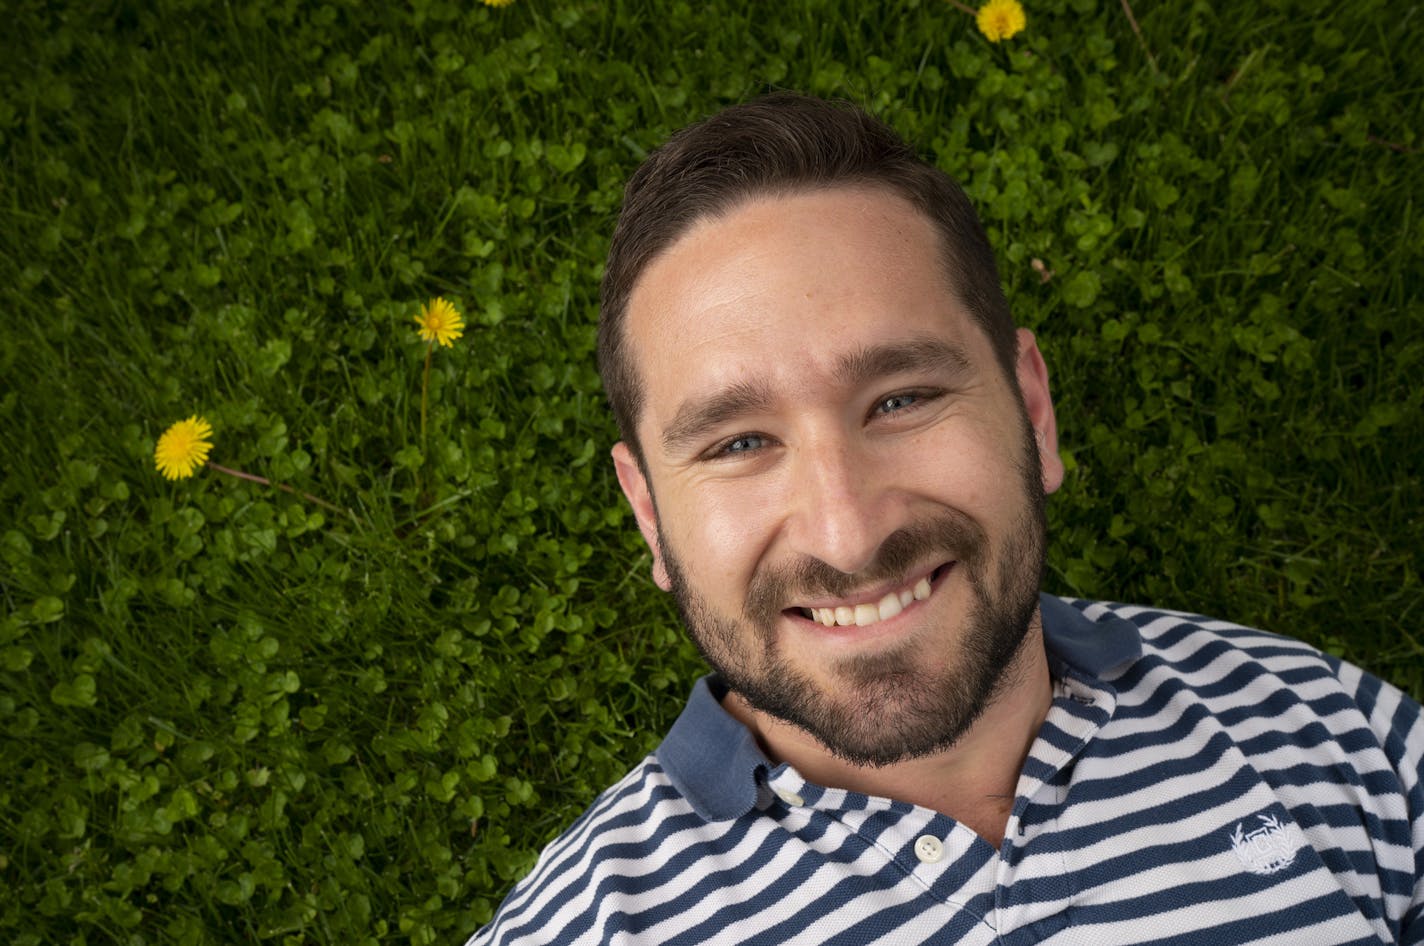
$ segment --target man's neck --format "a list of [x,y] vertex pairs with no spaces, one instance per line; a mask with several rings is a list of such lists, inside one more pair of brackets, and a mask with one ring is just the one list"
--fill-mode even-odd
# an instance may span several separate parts
[[723,702],[724,709],[752,730],[763,750],[774,761],[788,763],[812,783],[915,804],[952,817],[998,849],[1002,841],[1023,763],[1051,704],[1052,686],[1043,644],[1041,623],[1036,616],[1012,669],[1005,675],[1005,686],[972,727],[950,749],[925,757],[881,767],[856,766],[838,758],[803,730],[753,709],[736,692],[729,692]]

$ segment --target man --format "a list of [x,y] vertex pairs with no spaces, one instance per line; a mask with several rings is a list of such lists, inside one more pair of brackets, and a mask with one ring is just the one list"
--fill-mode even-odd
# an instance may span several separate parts
[[1047,370],[1031,333],[1014,328],[986,239],[962,192],[877,121],[854,109],[783,93],[728,110],[677,134],[631,178],[603,285],[599,364],[624,439],[612,451],[618,477],[652,553],[656,584],[674,594],[688,630],[712,667],[661,746],[556,841],[472,943],[916,943],[1424,943],[1424,728],[1419,707],[1393,688],[1293,640],[1176,613],[1039,596],[1045,553],[1044,500],[1064,479]]

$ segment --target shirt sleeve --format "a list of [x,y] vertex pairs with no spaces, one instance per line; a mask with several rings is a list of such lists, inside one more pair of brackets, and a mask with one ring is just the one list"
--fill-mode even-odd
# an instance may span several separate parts
[[1424,712],[1419,704],[1399,689],[1347,663],[1337,662],[1337,674],[1365,716],[1394,772],[1408,822],[1412,856],[1412,876],[1384,894],[1387,915],[1400,931],[1398,942],[1404,946],[1424,946]]

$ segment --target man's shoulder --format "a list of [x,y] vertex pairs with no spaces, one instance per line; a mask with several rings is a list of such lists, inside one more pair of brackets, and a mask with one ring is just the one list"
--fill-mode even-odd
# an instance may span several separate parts
[[1186,611],[1124,603],[1063,598],[1093,623],[1117,620],[1127,621],[1136,628],[1141,640],[1143,657],[1152,663],[1167,663],[1185,670],[1208,667],[1225,656],[1234,654],[1234,661],[1247,660],[1271,675],[1329,677],[1343,682],[1359,671],[1341,659],[1287,634]]
[[1299,710],[1319,721],[1336,737],[1348,739],[1351,732],[1367,731],[1410,781],[1417,775],[1424,748],[1424,721],[1419,704],[1398,688],[1343,659],[1290,636],[1218,618],[1178,610],[1112,602],[1064,599],[1092,622],[1123,620],[1135,625],[1141,637],[1141,655],[1117,682],[1129,707],[1145,708],[1161,706],[1171,690],[1185,691],[1225,723],[1255,728],[1261,718],[1283,719]]
[[634,896],[659,875],[658,866],[671,838],[702,822],[669,778],[654,754],[649,754],[621,780],[601,793],[581,816],[545,847],[531,871],[511,890],[494,917],[470,939],[467,946],[491,946],[495,944],[598,943],[605,941],[603,902],[613,903],[623,896]]

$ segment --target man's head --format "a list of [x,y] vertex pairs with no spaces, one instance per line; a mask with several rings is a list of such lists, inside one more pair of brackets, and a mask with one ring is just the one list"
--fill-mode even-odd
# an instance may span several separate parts
[[[860,764],[884,764],[945,748],[962,735],[998,692],[1035,615],[1044,549],[1043,496],[1062,480],[1046,371],[1031,334],[1008,327],[1009,351],[966,300],[958,255],[948,252],[940,219],[867,170],[866,176],[815,184],[753,189],[689,220],[640,259],[630,285],[616,293],[618,351],[640,394],[624,435],[642,439],[638,453],[627,440],[613,450],[619,478],[653,554],[655,579],[674,593],[690,632],[708,660],[751,707],[801,728],[837,755]],[[844,112],[781,99],[808,127],[797,139],[812,137],[812,112],[843,123]],[[680,204],[676,195],[644,196],[644,208]],[[738,160],[757,166],[764,149],[745,147]],[[657,187],[674,192],[682,178],[669,172]],[[705,146],[724,152],[714,135]]]
[[877,186],[903,197],[934,224],[944,268],[960,301],[988,338],[1006,374],[1011,373],[1016,346],[1012,317],[1001,289],[995,259],[972,206],[953,179],[924,161],[887,125],[858,108],[791,93],[777,93],[725,110],[680,131],[650,155],[630,179],[610,247],[603,283],[598,342],[599,369],[622,437],[640,458],[637,424],[644,394],[637,365],[628,357],[624,327],[629,297],[647,266],[698,221],[720,215],[752,198],[845,186]]

